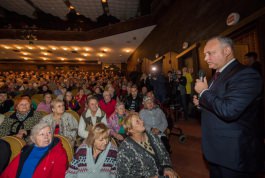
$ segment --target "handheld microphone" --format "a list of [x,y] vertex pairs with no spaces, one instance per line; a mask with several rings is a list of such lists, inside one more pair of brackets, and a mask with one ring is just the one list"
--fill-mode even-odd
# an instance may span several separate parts
[[[201,68],[198,73],[199,81],[200,79],[203,83],[204,80],[204,77],[207,75],[205,73]],[[198,108],[196,109],[201,109],[199,105],[195,106]],[[199,95],[198,98],[199,100]]]
[[204,71],[200,69],[198,73],[199,80],[200,79],[203,83],[204,79],[204,78],[206,75]]

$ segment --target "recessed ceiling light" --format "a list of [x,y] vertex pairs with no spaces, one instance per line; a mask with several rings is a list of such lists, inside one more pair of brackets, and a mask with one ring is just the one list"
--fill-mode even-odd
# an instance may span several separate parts
[[125,48],[121,51],[127,52],[125,53],[129,53],[133,50],[129,48]]
[[25,57],[21,57],[25,60],[28,60],[30,58]]
[[38,49],[45,50],[46,48],[42,46],[37,46],[40,48]]
[[81,58],[75,58],[78,59],[80,61],[84,60]]
[[41,53],[46,56],[49,54],[45,52]]
[[60,59],[63,61],[66,59],[62,58]]
[[24,55],[29,55],[31,53],[23,52],[21,53]]
[[52,50],[57,50],[57,48],[55,47],[51,47]]
[[82,55],[86,57],[90,54],[87,53],[83,53]]
[[99,57],[103,57],[105,55],[103,53],[99,53],[97,54]]
[[31,50],[34,49],[32,46],[27,46],[27,48]]
[[80,49],[76,47],[72,48],[76,51],[78,51]]
[[43,60],[47,60],[49,58],[43,57],[42,58]]
[[69,49],[66,47],[62,47],[63,50],[67,51]]
[[23,48],[20,46],[15,46],[16,48],[20,50],[21,49]]
[[6,45],[1,45],[4,47],[2,48],[9,49],[12,47]]
[[84,47],[84,50],[87,51],[91,51],[93,50],[89,47]]

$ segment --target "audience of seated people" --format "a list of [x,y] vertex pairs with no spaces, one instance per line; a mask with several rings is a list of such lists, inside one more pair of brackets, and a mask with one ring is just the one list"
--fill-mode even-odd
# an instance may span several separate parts
[[[144,134],[144,138],[150,138],[148,134],[155,135],[150,137],[166,136],[162,134],[167,126],[164,121],[164,117],[157,120],[152,118],[153,114],[157,117],[163,116],[162,112],[159,108],[154,106],[149,108],[147,102],[154,101],[161,106],[161,102],[156,99],[153,92],[149,90],[147,86],[142,86],[141,93],[138,93],[138,86],[125,78],[118,76],[112,72],[93,73],[72,71],[40,72],[11,72],[0,72],[0,79],[3,78],[4,87],[0,87],[0,91],[3,91],[13,97],[11,101],[15,101],[15,113],[7,115],[0,127],[0,137],[10,135],[14,135],[29,141],[30,130],[38,123],[46,123],[54,134],[59,134],[67,138],[72,147],[75,149],[80,145],[76,142],[81,138],[85,142],[76,150],[76,155],[69,168],[66,175],[68,177],[89,177],[97,175],[104,177],[123,177],[123,175],[129,175],[132,173],[122,170],[119,175],[119,168],[116,168],[116,155],[113,159],[113,168],[105,168],[112,170],[103,173],[100,168],[95,172],[90,171],[91,167],[86,167],[83,163],[84,159],[94,161],[94,166],[101,164],[110,157],[103,157],[103,153],[115,152],[116,148],[107,141],[105,131],[109,133],[118,146],[122,145],[129,135],[128,139],[132,139],[131,134],[134,133],[133,129],[126,130],[126,127],[135,127],[133,126],[124,126],[124,121],[126,117],[130,113],[140,112],[142,119],[146,120],[144,124],[147,134]],[[76,112],[80,116],[79,121],[72,114],[65,112],[65,108]],[[156,168],[149,173],[143,173],[139,172],[140,175],[158,175]],[[34,96],[43,94],[43,101],[37,101]],[[100,134],[95,134],[92,130],[99,126]],[[87,152],[84,156],[84,150],[94,150],[96,155]],[[174,171],[170,169],[165,171],[170,175],[175,175]],[[37,110],[32,106],[32,102],[38,105]],[[29,96],[24,96],[25,93],[33,97],[33,101],[31,101]],[[99,140],[99,148],[96,144],[96,140]],[[107,131],[102,125],[108,126]],[[103,134],[105,139],[99,139]],[[149,98],[144,100],[142,104],[142,98]],[[154,114],[156,110],[160,114]],[[48,113],[43,117],[42,113]],[[81,171],[84,169],[90,169],[87,171]],[[118,169],[118,173],[116,176],[116,169]],[[13,109],[6,109],[6,112]],[[35,172],[30,172],[35,176]],[[51,97],[55,97],[54,101]],[[21,99],[23,101],[20,106]],[[37,111],[45,111],[40,113]],[[166,160],[168,158],[164,155]],[[132,175],[139,175],[133,173]],[[157,140],[151,140],[157,142]]]

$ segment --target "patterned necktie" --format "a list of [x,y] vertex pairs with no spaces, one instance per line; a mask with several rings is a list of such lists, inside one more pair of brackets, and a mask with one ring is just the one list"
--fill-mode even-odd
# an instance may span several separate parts
[[216,80],[219,76],[221,72],[216,72],[213,77],[213,80]]

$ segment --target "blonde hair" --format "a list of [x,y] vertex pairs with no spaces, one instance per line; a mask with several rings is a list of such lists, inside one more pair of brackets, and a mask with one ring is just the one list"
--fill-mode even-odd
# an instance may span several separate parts
[[92,147],[94,144],[95,140],[101,136],[106,134],[109,138],[109,130],[107,126],[103,123],[98,123],[92,127],[89,131],[89,132],[88,136],[86,140],[86,144],[90,147]]
[[54,99],[53,101],[52,99],[51,105],[51,109],[53,109],[57,103],[63,103],[64,105],[64,101],[60,99]]
[[130,134],[129,129],[132,129],[132,118],[135,117],[140,118],[139,114],[135,112],[130,113],[123,121],[122,124],[127,135],[131,136],[131,132]]

